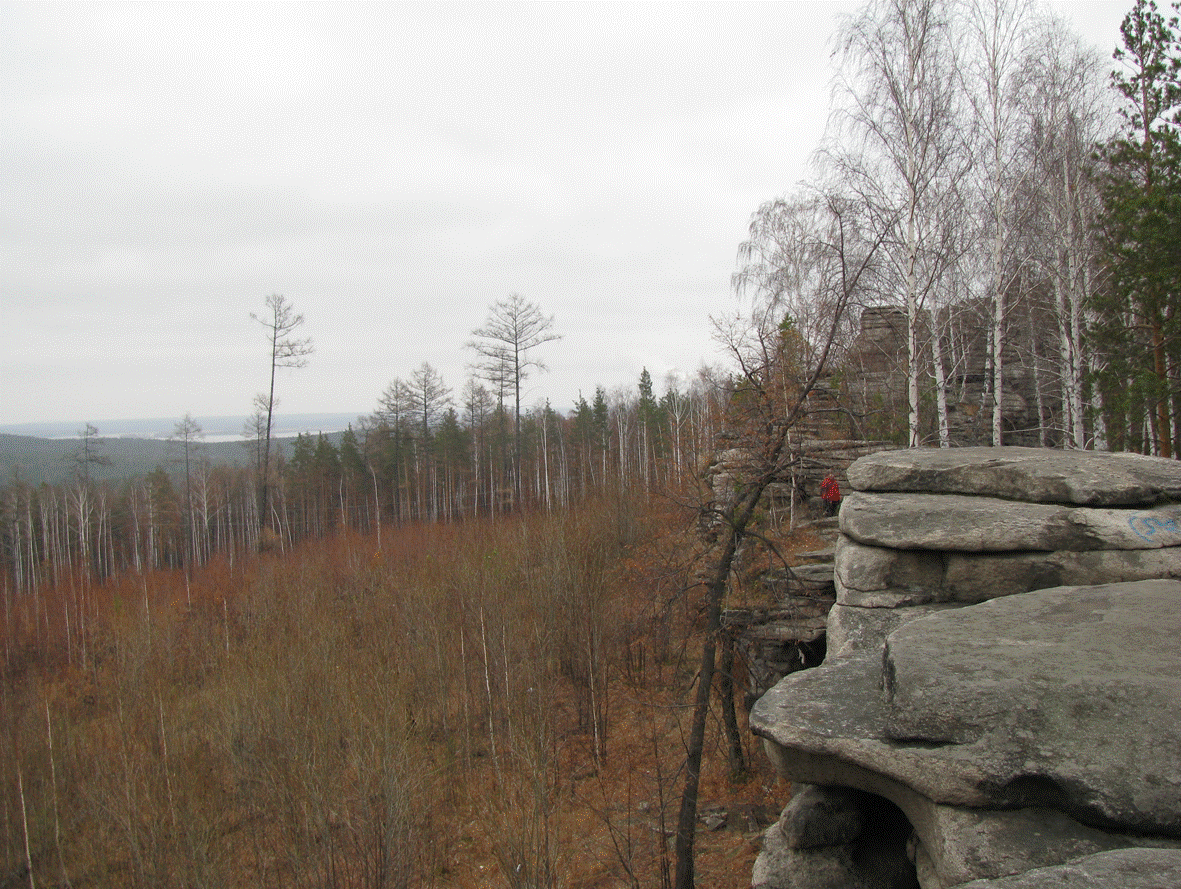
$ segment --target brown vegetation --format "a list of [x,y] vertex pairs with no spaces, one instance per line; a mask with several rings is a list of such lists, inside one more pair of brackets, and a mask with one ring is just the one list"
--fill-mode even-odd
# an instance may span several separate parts
[[[347,533],[231,564],[216,559],[191,574],[125,572],[100,584],[61,577],[32,595],[6,596],[0,720],[6,731],[0,754],[0,886],[668,886],[671,850],[701,626],[701,593],[692,585],[692,515],[617,493],[566,511],[447,525],[403,525],[377,536]],[[724,808],[728,827],[701,833],[696,870],[703,885],[747,886],[759,827],[787,796],[764,765],[743,776],[729,775],[716,718],[701,793],[703,815]]]

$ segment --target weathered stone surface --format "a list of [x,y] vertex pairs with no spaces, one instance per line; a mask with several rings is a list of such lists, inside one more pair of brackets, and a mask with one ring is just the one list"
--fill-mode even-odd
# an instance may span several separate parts
[[810,552],[795,553],[793,557],[797,564],[832,563],[835,553],[835,546],[831,546],[824,549]]
[[[744,635],[752,640],[759,641],[813,641],[825,635],[827,620],[826,614],[808,614],[797,611],[779,610],[768,612],[768,618],[765,623],[757,624],[752,623]],[[815,605],[811,600],[807,600],[810,604]]]
[[920,837],[919,846],[944,885],[953,886],[973,879],[1001,877],[1033,868],[1053,866],[1078,857],[1116,849],[1157,844],[1165,841],[1107,832],[1080,824],[1062,813],[1052,809],[1034,807],[1012,810],[970,809],[927,804],[919,809],[915,824],[916,836]]
[[1181,550],[1177,546],[1158,549],[1126,550],[1067,551],[1046,553],[965,554],[961,553],[945,553],[945,572],[938,601],[979,602],[991,598],[1059,586],[1099,585],[1162,578],[1181,579]]
[[827,626],[827,657],[832,658],[844,657],[870,648],[875,656],[879,654],[887,636],[902,625],[931,613],[962,606],[954,604],[935,604],[902,608],[886,608],[849,606],[839,604],[832,606],[828,615]]
[[[764,738],[764,748],[781,773],[795,781],[831,782],[840,786],[855,788],[890,801],[904,813],[914,833],[917,843],[946,886],[980,878],[1002,876],[1103,851],[1134,846],[1149,846],[1181,849],[1181,841],[1107,831],[1081,824],[1058,810],[1037,806],[1001,810],[940,804],[904,784],[858,762],[830,756],[820,756],[783,748]],[[945,762],[932,768],[948,767]]]
[[994,879],[978,880],[958,885],[955,889],[1114,889],[1164,889],[1181,885],[1181,851],[1175,850],[1140,848],[1103,852],[1070,861],[1064,864],[1029,870],[1019,874]]
[[[887,736],[900,741],[950,744],[977,751],[980,763],[988,762],[991,805],[1040,804],[1062,809],[1083,821],[1181,837],[1181,695],[1181,654],[1175,641],[1181,633],[1181,583],[1169,579],[1095,587],[1051,589],[998,599],[905,624],[888,637],[884,658]],[[1113,733],[1112,727],[1133,724],[1137,731]]]
[[915,866],[917,879],[921,889],[946,889],[946,885],[930,857],[921,843],[912,842],[912,849],[911,858]]
[[800,889],[805,886],[820,889],[843,889],[851,884],[851,873],[853,866],[851,850],[846,847],[822,847],[802,853],[789,848],[777,825],[773,825],[765,832],[762,851],[756,859],[752,872],[751,889]]
[[837,603],[868,608],[895,609],[918,604],[941,602],[977,603],[993,598],[1057,586],[1091,585],[1159,578],[1181,579],[1181,549],[1069,551],[1009,553],[968,553],[903,550],[869,546],[842,537],[835,552]]
[[[827,661],[824,668],[793,674],[768,692],[751,711],[752,730],[775,743],[774,757],[791,780],[859,787],[879,793],[849,778],[867,769],[934,802],[948,806],[998,808],[1040,806],[1064,812],[1084,823],[1181,839],[1181,721],[1181,652],[1174,642],[1181,634],[1181,582],[1163,580],[1076,590],[1039,591],[931,615],[904,625],[889,636],[884,694],[881,660],[871,652]],[[976,626],[974,635],[952,629],[963,622]],[[1112,726],[1136,725],[1135,732],[1112,732]]]
[[811,563],[795,565],[788,568],[777,568],[766,571],[759,577],[759,586],[773,596],[785,599],[791,597],[803,597],[835,599],[835,581],[832,560],[825,563]]
[[816,784],[848,786],[882,794],[907,810],[894,793],[882,793],[882,787],[912,787],[914,792],[943,803],[964,806],[985,806],[990,795],[982,789],[990,780],[987,764],[979,762],[973,753],[950,745],[903,744],[895,741],[886,734],[887,711],[881,691],[882,657],[880,648],[851,657],[827,659],[823,667],[791,674],[763,695],[754,705],[749,716],[752,730],[765,739],[765,750],[782,775],[792,780]]
[[939,552],[919,550],[900,550],[861,544],[841,534],[834,555],[834,575],[837,603],[868,608],[892,609],[940,600],[945,570],[945,557]]
[[905,855],[892,848],[884,855],[862,843],[797,850],[789,849],[777,826],[772,826],[765,834],[763,850],[757,858],[752,873],[751,889],[920,889]]
[[806,586],[831,589],[833,585],[833,569],[831,563],[811,563],[793,566],[790,570],[791,574],[790,579]]
[[1053,503],[1098,506],[1146,506],[1165,500],[1181,500],[1181,462],[1133,454],[1020,448],[957,448],[953,449],[916,449],[882,452],[864,457],[851,466],[847,475],[852,488],[861,491],[897,491],[977,495],[1039,503]]
[[996,498],[945,494],[879,494],[855,492],[845,499],[840,512],[840,532],[858,543],[889,548],[971,552],[1136,549],[1181,547],[1181,505],[1171,504],[1141,509],[1115,509],[1020,503]]

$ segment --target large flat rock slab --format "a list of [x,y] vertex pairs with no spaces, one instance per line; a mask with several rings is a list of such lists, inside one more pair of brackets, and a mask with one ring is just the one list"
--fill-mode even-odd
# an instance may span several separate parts
[[851,774],[869,773],[941,805],[978,808],[1042,807],[1063,812],[1083,824],[1181,839],[1181,646],[1181,581],[1159,580],[1097,587],[1042,590],[935,613],[903,625],[888,636],[884,671],[882,652],[867,649],[786,678],[763,696],[751,711],[752,730],[772,742],[772,757],[789,778],[820,784],[847,784]]
[[961,884],[953,889],[1114,889],[1160,889],[1181,886],[1181,850],[1139,848],[1103,852],[1073,860],[1059,865],[1031,869],[1023,873],[994,879],[983,879]]
[[866,545],[902,549],[966,552],[1124,550],[1181,547],[1181,503],[1133,509],[1081,507],[1016,502],[992,497],[951,494],[882,494],[855,492],[844,499],[840,514],[840,531],[852,540]]
[[[887,708],[886,735],[896,740],[976,749],[995,772],[988,778],[993,805],[1038,803],[1059,808],[1086,822],[1181,837],[1181,647],[1181,581],[1159,580],[1091,587],[1057,588],[998,599],[906,623],[888,636],[884,656],[884,693]],[[1135,730],[1112,731],[1122,725]]]
[[1181,500],[1181,461],[1123,453],[1006,447],[998,448],[978,447],[974,448],[931,449],[927,448],[880,452],[860,459],[848,469],[849,484],[858,491],[964,494],[1034,502],[1096,506],[1146,506],[1166,500]]
[[1159,549],[976,553],[903,550],[863,545],[843,536],[836,549],[834,572],[838,604],[872,609],[895,609],[930,603],[978,603],[993,598],[1058,586],[1096,585],[1160,578],[1181,579],[1181,549],[1171,547]]
[[[982,807],[990,804],[989,786],[996,783],[991,763],[982,760],[975,751],[952,745],[905,744],[890,738],[887,728],[888,709],[881,691],[882,652],[880,647],[860,650],[853,656],[826,660],[822,666],[789,675],[756,701],[750,712],[751,730],[771,743],[764,746],[778,769],[787,779],[817,784],[850,786],[881,794],[881,789],[852,778],[869,773],[894,785],[905,786],[931,800],[957,806]],[[901,806],[893,795],[887,796]]]

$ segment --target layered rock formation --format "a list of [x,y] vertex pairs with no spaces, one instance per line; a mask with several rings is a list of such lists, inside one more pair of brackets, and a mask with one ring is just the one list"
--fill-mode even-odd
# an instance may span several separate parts
[[[842,491],[848,490],[846,474],[849,467],[860,458],[893,447],[885,442],[861,441],[802,437],[791,442],[789,468],[769,486],[764,498],[765,506],[779,518],[786,520],[791,514],[803,518],[823,515],[824,505],[820,495],[820,483],[830,472],[840,484]],[[739,446],[716,452],[702,474],[712,500],[723,507],[733,502],[736,488],[744,483],[746,479],[761,472],[764,467],[757,454]]]
[[[907,352],[908,322],[906,312],[897,307],[866,307],[860,317],[860,329],[841,368],[841,402],[858,421],[852,434],[873,438],[891,438],[905,432],[908,409],[907,386]],[[945,381],[944,396],[947,402],[949,432],[952,443],[962,446],[986,444],[992,440],[992,356],[988,333],[992,309],[986,303],[960,305],[952,319],[942,314],[938,326],[942,333],[942,349],[954,370]],[[1060,401],[1051,386],[1039,386],[1029,356],[1041,356],[1043,361],[1057,353],[1055,324],[1039,324],[1036,318],[1026,317],[1027,323],[1012,325],[1004,344],[1003,421],[1007,443],[1034,446],[1061,442],[1061,431],[1047,427],[1047,418],[1060,413]],[[935,420],[932,408],[924,407],[920,411],[922,434],[933,435]],[[921,323],[918,333],[923,357],[929,355],[930,318]],[[924,390],[931,391],[934,384],[933,366],[925,358],[920,365]],[[1012,316],[1027,314],[1031,307],[1025,306]]]
[[1125,455],[983,448],[946,451],[895,451],[863,458],[848,470],[854,492],[842,507],[835,568],[837,600],[828,617],[828,654],[822,666],[788,676],[755,704],[750,720],[780,772],[795,784],[795,797],[767,838],[753,878],[756,887],[996,887],[1181,885],[1181,631],[1181,462]]
[[[790,466],[768,489],[763,498],[768,517],[775,524],[806,529],[819,538],[824,548],[811,553],[797,554],[788,568],[768,572],[759,580],[771,605],[725,610],[722,620],[747,667],[747,706],[789,672],[817,665],[824,656],[827,615],[836,598],[833,567],[836,519],[820,517],[825,509],[819,491],[822,478],[831,473],[846,491],[846,471],[857,459],[891,446],[884,443],[825,439],[803,436],[792,441]],[[733,505],[736,489],[762,468],[754,455],[744,448],[733,448],[716,453],[703,474],[717,511],[713,513],[715,525],[701,528],[707,540],[712,539],[721,511]]]

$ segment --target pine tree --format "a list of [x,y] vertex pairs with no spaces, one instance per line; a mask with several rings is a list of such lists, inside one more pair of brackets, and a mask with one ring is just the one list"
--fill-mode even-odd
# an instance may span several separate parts
[[1101,183],[1104,206],[1102,230],[1110,274],[1106,291],[1095,303],[1101,319],[1095,330],[1096,340],[1110,355],[1105,390],[1131,426],[1140,421],[1135,408],[1141,401],[1148,410],[1147,424],[1155,441],[1144,449],[1172,458],[1181,430],[1181,278],[1181,140],[1181,38],[1178,33],[1178,16],[1165,20],[1152,0],[1138,0],[1121,25],[1123,44],[1112,56],[1123,67],[1112,72],[1112,85],[1121,97],[1122,134],[1100,149],[1105,168]]

